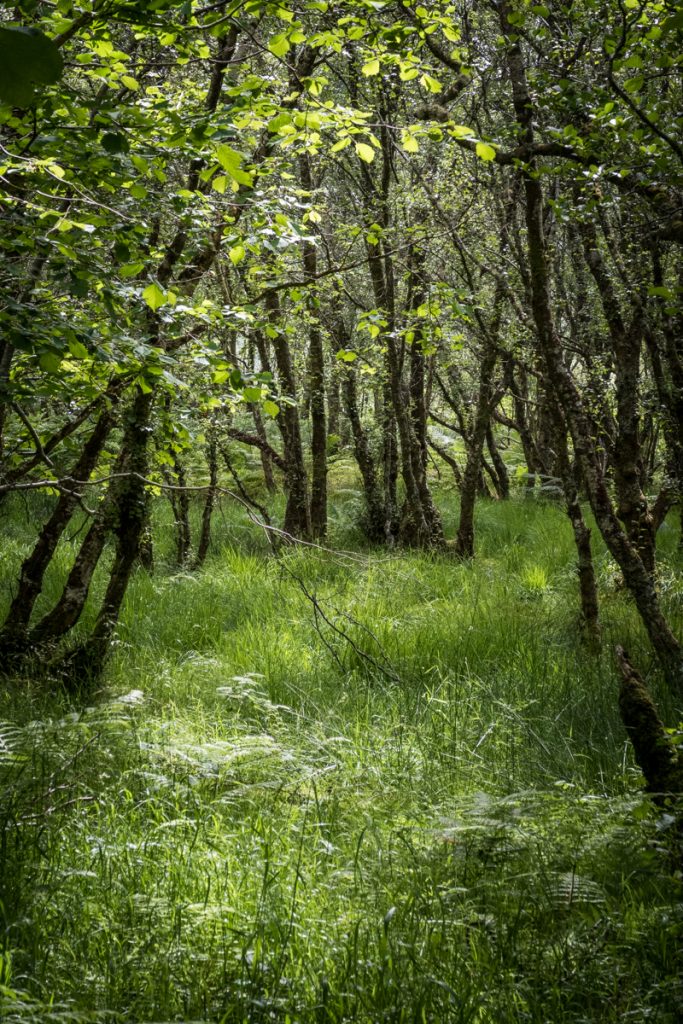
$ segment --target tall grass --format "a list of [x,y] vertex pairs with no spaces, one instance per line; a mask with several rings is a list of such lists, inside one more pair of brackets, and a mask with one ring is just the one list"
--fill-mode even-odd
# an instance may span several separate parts
[[[627,644],[673,723],[676,711],[663,690],[633,609],[598,544],[605,645],[599,652],[581,645],[571,537],[559,508],[522,499],[479,507],[477,560],[467,566],[445,556],[359,551],[353,557],[299,548],[274,559],[243,514],[226,506],[216,520],[213,555],[199,575],[173,570],[166,508],[160,504],[156,526],[157,572],[136,574],[106,678],[79,704],[36,679],[10,682],[0,697],[0,760],[2,964],[0,1015],[6,1021],[436,1022],[676,1022],[683,1011],[680,971],[681,893],[668,856],[670,820],[647,805],[617,713],[611,641]],[[680,629],[683,601],[674,539],[664,536],[662,575],[667,611]],[[332,547],[355,544],[353,488],[346,486],[332,514]],[[30,535],[16,515],[2,555],[10,580]],[[48,600],[67,567],[70,545],[66,543],[48,585]],[[453,520],[450,497],[444,504],[449,529]]]

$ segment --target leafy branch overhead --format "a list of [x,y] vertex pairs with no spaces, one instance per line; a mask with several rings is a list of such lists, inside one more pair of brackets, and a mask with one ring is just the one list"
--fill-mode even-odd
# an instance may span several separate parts
[[60,78],[63,68],[62,56],[54,42],[37,29],[0,24],[0,101],[18,107],[28,107],[36,97],[36,87],[55,84]]

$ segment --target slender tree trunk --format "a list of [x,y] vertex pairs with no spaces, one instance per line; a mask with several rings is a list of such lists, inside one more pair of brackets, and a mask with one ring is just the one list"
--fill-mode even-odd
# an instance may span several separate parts
[[202,517],[202,522],[194,566],[196,570],[204,564],[210,546],[212,513],[215,505],[218,483],[217,439],[215,426],[211,426],[208,431],[207,444],[207,460],[210,477]]
[[340,437],[341,427],[340,373],[340,369],[336,362],[338,362],[333,353],[329,362],[328,369],[327,403],[328,419],[328,434],[334,437]]
[[429,446],[447,463],[451,469],[458,487],[462,487],[462,472],[457,462],[442,445],[430,438],[428,441]]
[[625,526],[630,541],[638,551],[645,566],[653,574],[655,569],[655,536],[652,519],[641,483],[641,446],[638,401],[640,386],[641,326],[645,314],[639,302],[634,299],[633,322],[628,329],[624,322],[616,292],[599,248],[594,225],[587,221],[579,229],[584,245],[585,258],[597,287],[613,344],[617,410],[617,433],[613,454],[616,491],[618,499],[618,514]]
[[511,354],[505,357],[504,370],[505,382],[513,400],[516,428],[519,434],[527,467],[526,489],[528,494],[534,491],[538,477],[547,473],[547,468],[543,465],[541,457],[534,440],[528,418],[527,409],[529,399],[528,388],[528,377],[525,368],[520,365],[519,374],[515,377],[515,362]]
[[510,490],[509,476],[505,462],[501,455],[496,443],[491,423],[489,423],[486,434],[486,442],[491,458],[495,472],[495,484],[498,495],[501,500],[505,500],[509,498]]
[[[652,576],[624,531],[614,510],[604,477],[601,459],[593,439],[596,431],[583,406],[579,392],[564,359],[561,342],[556,332],[551,312],[548,271],[543,230],[543,195],[540,180],[534,172],[533,160],[524,175],[528,253],[532,288],[532,304],[539,345],[556,398],[562,405],[572,437],[575,453],[597,523],[608,549],[621,569],[627,586],[631,592],[669,685],[679,696],[683,691],[683,651],[662,612]],[[522,142],[533,144],[533,106],[528,89],[521,48],[507,17],[510,10],[508,3],[504,1],[499,8],[503,34],[508,38],[508,67],[516,116],[522,130]]]
[[302,446],[299,414],[296,402],[297,392],[290,350],[286,336],[282,330],[280,307],[277,292],[268,291],[265,298],[271,331],[273,346],[281,389],[293,403],[284,405],[279,414],[285,450],[285,481],[287,500],[283,528],[285,532],[296,538],[305,539],[311,537],[311,524],[308,497],[308,484]]
[[[11,605],[0,634],[0,662],[3,654],[17,653],[19,648],[24,650],[26,645],[26,632],[35,603],[42,589],[45,573],[53,557],[59,542],[78,504],[82,490],[76,482],[70,486],[68,478],[64,484],[69,489],[61,492],[51,516],[45,524],[31,553],[23,563],[20,574],[17,593]],[[114,413],[107,409],[100,416],[77,461],[72,469],[71,478],[78,482],[87,480],[95,468],[115,421]]]
[[357,397],[356,374],[352,365],[345,365],[342,386],[346,415],[351,425],[354,445],[354,452],[363,483],[366,510],[363,525],[364,531],[371,542],[380,542],[385,536],[385,512],[375,464],[370,451],[367,435],[363,427],[358,408]]
[[[312,298],[309,287],[310,310],[308,373],[310,393],[312,477],[311,482],[310,521],[312,535],[318,539],[324,539],[327,531],[327,429],[325,399],[325,357],[322,333],[316,312],[317,300]],[[315,281],[317,274],[317,255],[315,243],[306,241],[302,244],[304,279],[310,282]],[[313,185],[309,157],[305,154],[300,157],[300,170],[302,186],[307,192],[312,193]]]
[[177,452],[174,456],[174,468],[176,484],[181,490],[169,492],[171,496],[171,502],[174,512],[174,524],[176,544],[176,562],[179,567],[184,567],[190,559],[191,545],[191,533],[189,513],[190,505],[188,491],[185,489],[187,485],[187,479],[184,466],[180,456]]
[[567,441],[566,425],[559,411],[555,423],[555,442],[558,466],[562,483],[566,509],[573,533],[577,554],[577,568],[582,622],[587,638],[592,641],[597,638],[600,632],[598,591],[591,546],[591,532],[585,522],[580,502],[577,474],[577,467],[571,465]]
[[479,389],[475,414],[471,433],[467,441],[467,458],[460,493],[460,516],[455,548],[458,557],[468,559],[474,557],[474,512],[478,481],[480,476],[483,446],[489,428],[495,390],[493,379],[493,375],[497,359],[497,348],[494,339],[489,339],[481,361]]
[[65,660],[74,680],[81,669],[95,676],[100,673],[110,648],[119,617],[121,606],[134,568],[139,558],[141,541],[148,517],[147,486],[142,478],[147,475],[149,426],[155,393],[139,391],[134,400],[124,440],[126,452],[126,476],[119,481],[115,481],[113,500],[115,511],[114,533],[116,538],[115,556],[106,591],[91,636]]
[[273,494],[277,489],[273,471],[273,462],[268,450],[267,434],[261,413],[258,405],[254,404],[251,407],[252,415],[257,436],[262,443],[260,450],[261,461],[266,488],[269,493]]
[[[87,532],[75,559],[61,595],[54,607],[30,631],[29,642],[32,646],[53,645],[68,633],[79,620],[87,599],[92,579],[105,545],[109,532],[117,528],[118,516],[118,494],[125,485],[125,477],[119,478],[119,474],[125,474],[131,471],[131,455],[134,445],[138,396],[127,412],[125,429],[121,447],[113,472],[114,477],[96,515]],[[138,557],[137,547],[132,558]]]

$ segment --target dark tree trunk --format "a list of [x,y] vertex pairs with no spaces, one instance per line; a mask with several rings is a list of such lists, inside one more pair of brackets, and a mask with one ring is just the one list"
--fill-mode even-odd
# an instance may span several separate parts
[[134,568],[139,558],[141,541],[148,518],[147,486],[143,478],[147,474],[149,427],[155,393],[139,391],[134,400],[123,443],[126,453],[126,475],[119,481],[114,482],[113,504],[115,509],[114,532],[116,543],[115,555],[103,601],[90,637],[64,660],[72,678],[77,679],[80,671],[96,676],[100,673],[111,646],[124,597]]
[[[602,463],[594,438],[598,434],[584,407],[576,385],[564,361],[561,342],[556,332],[551,311],[548,273],[543,230],[543,196],[541,184],[532,164],[524,174],[528,254],[532,287],[532,301],[539,346],[556,399],[561,403],[572,437],[575,453],[597,523],[608,549],[621,569],[627,586],[631,592],[667,681],[673,691],[680,695],[683,691],[683,651],[662,612],[652,576],[623,529],[614,509],[604,476]],[[516,116],[521,127],[523,144],[533,144],[533,106],[528,89],[521,48],[507,19],[510,8],[505,1],[500,7],[501,28],[508,41],[507,57]]]
[[491,457],[495,473],[494,481],[498,495],[501,500],[505,500],[509,498],[510,490],[509,476],[505,462],[501,455],[496,443],[490,421],[486,434],[486,444]]
[[253,404],[251,408],[256,434],[260,443],[259,447],[261,460],[266,488],[269,493],[273,494],[277,489],[273,471],[273,461],[269,449],[266,430],[261,412],[257,404]]
[[363,427],[358,408],[357,397],[356,374],[353,366],[345,364],[343,370],[342,392],[344,400],[346,415],[351,425],[355,456],[362,478],[366,507],[363,528],[369,540],[373,542],[380,542],[385,536],[385,511],[376,468],[370,449],[366,432]]
[[197,552],[193,568],[198,569],[204,564],[209,549],[211,537],[211,527],[212,515],[216,499],[218,484],[217,440],[215,427],[211,426],[208,430],[207,443],[207,462],[209,470],[209,481],[203,510],[200,534],[197,546]]
[[[312,466],[310,512],[310,523],[312,535],[319,540],[325,538],[327,529],[327,429],[325,399],[325,358],[322,333],[316,312],[316,302],[308,289],[310,312],[308,372],[311,424],[311,458]],[[303,259],[304,279],[311,282],[317,277],[317,254],[315,244],[305,241],[303,245]],[[304,154],[300,159],[301,186],[308,192],[312,192],[313,186],[309,157]]]
[[527,409],[529,400],[527,371],[521,364],[518,372],[515,376],[515,362],[512,356],[507,354],[504,365],[504,377],[506,385],[512,396],[514,408],[515,425],[520,437],[527,467],[526,489],[528,493],[534,491],[537,479],[547,473],[547,467],[543,463],[539,452],[534,440],[528,418]]
[[334,437],[340,437],[342,428],[341,421],[340,378],[340,368],[333,352],[328,369],[327,401],[328,423],[328,434]]
[[643,311],[638,301],[634,300],[633,321],[628,329],[624,321],[614,286],[599,248],[594,226],[590,221],[579,227],[584,245],[585,258],[597,287],[613,345],[616,383],[617,431],[613,452],[616,491],[618,499],[617,513],[624,524],[629,538],[649,572],[655,573],[655,535],[647,501],[642,489],[640,467],[642,450],[641,446],[639,416],[640,365]]
[[397,491],[398,469],[398,442],[395,419],[391,397],[388,385],[385,380],[383,384],[380,399],[380,407],[382,442],[383,513],[384,521],[384,535],[387,546],[393,547],[396,542],[399,528]]
[[636,760],[645,777],[647,791],[653,794],[656,802],[664,806],[667,802],[667,796],[678,796],[683,793],[683,758],[677,747],[671,740],[658,714],[651,696],[644,682],[631,664],[625,651],[618,645],[616,649],[617,660],[622,678],[619,697],[619,705],[621,717],[634,749]]
[[186,488],[187,480],[183,463],[179,454],[175,452],[173,456],[174,468],[174,481],[169,473],[166,481],[173,487],[167,492],[174,515],[175,553],[176,564],[182,568],[188,563],[191,549],[191,532],[189,514],[189,494]]
[[311,536],[311,524],[308,497],[308,484],[302,446],[299,413],[296,403],[297,391],[290,351],[286,336],[282,330],[280,307],[277,291],[268,291],[265,299],[272,335],[273,346],[281,390],[294,404],[284,404],[279,415],[285,451],[285,483],[287,498],[283,530],[295,538],[306,539]]
[[95,467],[114,424],[114,413],[106,409],[100,416],[71,473],[72,485],[67,478],[64,485],[70,489],[61,493],[52,514],[42,529],[33,550],[21,567],[17,593],[11,605],[0,634],[0,662],[3,654],[17,653],[18,649],[25,649],[27,629],[36,600],[41,592],[45,573],[52,559],[58,544],[78,504],[82,489],[78,483],[88,479]]
[[462,558],[469,559],[474,557],[474,512],[477,488],[482,466],[482,452],[493,409],[498,396],[494,386],[493,376],[497,358],[497,350],[495,339],[489,338],[481,361],[479,388],[476,409],[471,432],[467,440],[467,458],[460,491],[460,516],[455,547],[457,555]]
[[585,522],[580,502],[577,467],[571,465],[567,439],[566,424],[559,410],[555,422],[555,445],[558,455],[557,459],[563,490],[567,514],[571,524],[577,553],[577,565],[582,623],[588,640],[595,640],[600,633],[598,592],[591,546],[591,532]]
[[[114,480],[110,483],[109,490],[79,549],[61,595],[54,607],[36,625],[30,632],[29,641],[32,646],[54,645],[73,628],[80,618],[87,599],[92,579],[102,553],[109,532],[118,530],[119,519],[119,496],[124,496],[128,485],[135,487],[135,483],[125,476],[117,475],[130,473],[134,464],[133,456],[138,429],[137,420],[140,410],[141,398],[146,401],[150,398],[140,392],[129,409],[120,452],[114,468]],[[148,433],[145,429],[146,419],[142,431],[142,438],[146,444]],[[137,543],[132,556],[134,562],[140,552]],[[144,507],[140,531],[144,528],[146,511]]]

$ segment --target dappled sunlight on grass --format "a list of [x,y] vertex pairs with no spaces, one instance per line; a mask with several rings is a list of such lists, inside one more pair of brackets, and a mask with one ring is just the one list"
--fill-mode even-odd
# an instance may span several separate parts
[[[623,637],[655,686],[658,681],[633,610],[622,589],[603,584],[604,650],[586,649],[580,639],[571,537],[560,509],[523,500],[483,504],[478,513],[478,557],[468,565],[450,556],[368,551],[353,558],[314,550],[286,550],[278,561],[230,536],[228,513],[204,572],[179,572],[157,552],[157,573],[135,575],[104,684],[82,707],[43,691],[38,680],[6,689],[1,699],[2,809],[7,826],[2,868],[13,880],[5,895],[4,1019],[11,1021],[370,1021],[556,1022],[677,1020],[683,994],[679,980],[680,895],[667,858],[667,819],[647,807],[618,716],[610,642]],[[681,615],[675,561],[665,561],[665,600]]]

